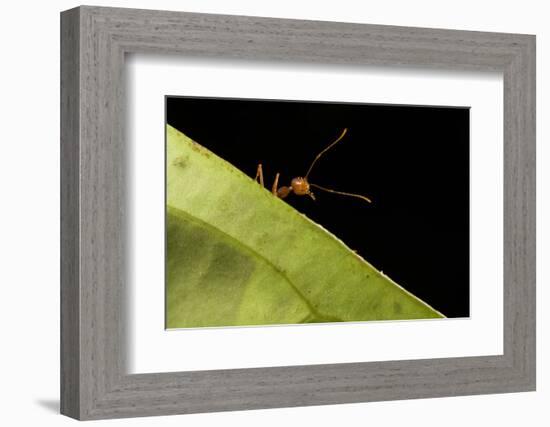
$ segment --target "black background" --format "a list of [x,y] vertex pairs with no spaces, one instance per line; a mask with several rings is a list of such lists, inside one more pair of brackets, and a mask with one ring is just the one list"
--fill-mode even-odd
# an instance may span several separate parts
[[313,189],[317,200],[291,195],[284,200],[332,232],[371,263],[405,288],[449,317],[469,317],[469,109],[437,107],[364,104],[173,97],[166,97],[166,122],[231,163],[253,178],[258,163],[263,163],[265,184],[270,189],[276,171],[281,173],[280,185],[289,185],[292,177],[304,175],[315,156],[338,136],[345,127],[349,128],[348,134],[319,160],[309,177],[310,182],[338,190],[362,194],[372,199],[372,204],[353,198],[328,193]]

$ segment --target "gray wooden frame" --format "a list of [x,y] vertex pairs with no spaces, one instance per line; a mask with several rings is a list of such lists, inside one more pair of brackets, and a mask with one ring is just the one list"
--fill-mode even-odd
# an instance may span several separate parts
[[[83,6],[61,13],[61,412],[78,420],[235,410],[524,391],[535,390],[535,36],[525,35],[368,25]],[[370,64],[504,72],[504,354],[493,356],[205,371],[127,375],[125,368],[125,305],[126,263],[124,99],[124,54],[132,52],[168,53],[199,57],[236,58],[357,65]]]

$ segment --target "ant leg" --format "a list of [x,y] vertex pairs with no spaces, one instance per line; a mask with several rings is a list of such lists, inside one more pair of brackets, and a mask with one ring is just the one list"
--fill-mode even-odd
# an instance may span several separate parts
[[278,187],[278,183],[280,174],[281,173],[277,172],[272,186],[272,194],[276,196],[278,195],[277,193]]
[[257,172],[255,178],[255,179],[257,182],[259,177],[259,182],[262,187],[264,187],[263,171],[261,162],[260,164],[259,162],[257,169]]

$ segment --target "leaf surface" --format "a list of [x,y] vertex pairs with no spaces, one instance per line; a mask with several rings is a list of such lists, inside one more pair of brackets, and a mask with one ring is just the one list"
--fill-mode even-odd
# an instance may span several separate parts
[[444,316],[398,285],[359,256],[333,235],[272,194],[233,166],[168,125],[167,130],[167,295],[167,328],[307,323],[320,322],[439,318]]

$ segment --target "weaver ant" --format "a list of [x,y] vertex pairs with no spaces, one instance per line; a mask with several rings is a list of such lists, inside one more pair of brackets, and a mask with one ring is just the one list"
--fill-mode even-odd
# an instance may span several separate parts
[[[298,196],[302,196],[306,195],[315,200],[315,196],[311,190],[313,188],[328,192],[361,199],[371,203],[370,199],[364,196],[357,194],[333,190],[309,182],[308,177],[318,159],[342,139],[346,134],[349,128],[344,128],[344,129],[338,138],[319,153],[312,162],[305,176],[303,177],[296,177],[291,180],[290,186],[286,186],[278,187],[280,173],[277,171],[271,190],[273,195],[282,199],[286,198],[291,192]],[[255,180],[259,182],[262,187],[264,187],[264,182],[262,164],[258,164]]]

